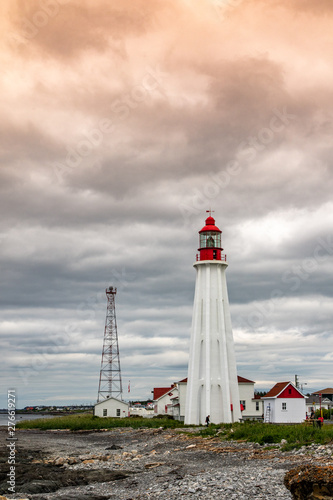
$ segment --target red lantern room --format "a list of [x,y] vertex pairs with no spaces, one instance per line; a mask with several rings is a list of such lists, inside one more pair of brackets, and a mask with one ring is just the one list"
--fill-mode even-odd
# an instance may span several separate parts
[[225,255],[220,254],[223,249],[221,246],[221,236],[222,232],[215,224],[214,218],[210,215],[205,221],[206,225],[199,231],[200,239],[199,243],[200,247],[198,250],[200,255],[197,255],[197,260],[226,260]]

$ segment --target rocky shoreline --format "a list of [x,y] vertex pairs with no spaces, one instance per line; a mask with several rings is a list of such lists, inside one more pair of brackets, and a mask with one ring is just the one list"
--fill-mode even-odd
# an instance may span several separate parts
[[[1,449],[0,494],[8,498],[22,498],[33,500],[100,500],[121,499],[125,500],[197,498],[204,499],[224,498],[241,500],[268,499],[292,499],[292,495],[283,482],[287,472],[299,467],[326,467],[329,473],[333,466],[333,446],[313,445],[291,452],[281,452],[280,448],[242,442],[223,442],[216,438],[203,438],[196,435],[194,429],[187,429],[188,433],[184,434],[184,430],[142,429],[123,428],[110,431],[88,432],[17,430],[16,455],[16,495],[9,495],[6,484],[8,468],[6,446]],[[6,442],[6,429],[0,430],[2,442]]]

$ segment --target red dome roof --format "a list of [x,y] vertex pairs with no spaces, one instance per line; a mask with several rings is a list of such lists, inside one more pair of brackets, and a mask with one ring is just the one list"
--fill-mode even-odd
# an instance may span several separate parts
[[210,231],[223,232],[216,226],[215,225],[215,220],[213,217],[209,216],[206,220],[205,223],[207,224],[198,232],[200,233],[206,231]]

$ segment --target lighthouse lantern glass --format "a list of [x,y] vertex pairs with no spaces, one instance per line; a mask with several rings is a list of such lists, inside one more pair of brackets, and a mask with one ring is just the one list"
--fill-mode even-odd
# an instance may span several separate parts
[[220,248],[221,246],[221,233],[220,233],[213,231],[204,231],[206,232],[200,234],[200,248]]

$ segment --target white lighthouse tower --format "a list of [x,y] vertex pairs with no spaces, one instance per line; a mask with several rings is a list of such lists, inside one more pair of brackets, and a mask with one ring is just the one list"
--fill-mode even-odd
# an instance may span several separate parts
[[228,265],[221,247],[221,230],[215,225],[215,221],[210,212],[205,225],[199,232],[200,238],[197,260],[194,265],[197,273],[196,281],[191,338],[185,416],[185,424],[203,425],[208,414],[212,423],[230,423],[238,421],[241,417],[237,373],[225,272]]

